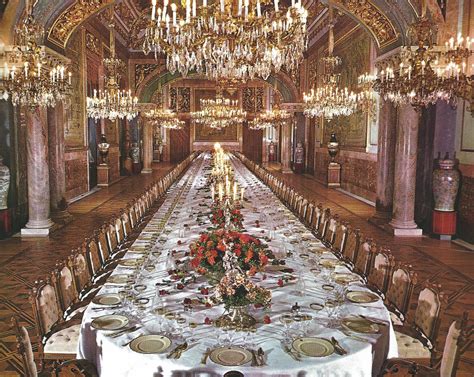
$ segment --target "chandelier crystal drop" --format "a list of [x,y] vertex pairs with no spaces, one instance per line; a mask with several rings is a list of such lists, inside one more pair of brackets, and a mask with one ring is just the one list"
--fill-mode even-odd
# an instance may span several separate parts
[[305,106],[304,114],[309,117],[323,117],[330,120],[338,116],[349,116],[357,110],[357,95],[346,87],[342,88],[340,86],[341,77],[339,73],[335,73],[342,62],[341,58],[333,55],[334,43],[334,37],[333,30],[334,26],[333,17],[333,11],[331,2],[329,0],[329,51],[328,56],[323,58],[324,68],[324,73],[321,79],[322,85],[312,89],[309,93],[303,95]]
[[278,98],[276,86],[273,88],[272,99],[272,108],[258,115],[259,120],[261,125],[265,125],[265,128],[273,126],[276,126],[284,124],[291,118],[291,113],[285,110],[280,108],[280,102]]
[[171,110],[163,108],[163,94],[161,91],[161,84],[158,90],[159,94],[159,99],[154,108],[144,112],[141,114],[150,121],[153,125],[157,126],[161,126],[164,121],[169,121],[177,119],[177,114]]
[[33,110],[38,107],[53,107],[59,102],[63,101],[71,92],[72,73],[67,71],[67,67],[63,65],[41,45],[43,41],[44,33],[42,26],[37,23],[32,14],[32,10],[27,3],[27,15],[21,26],[16,30],[15,37],[16,43],[11,50],[5,52],[7,59],[10,63],[4,62],[3,71],[0,75],[2,79],[3,91],[2,98],[6,100],[11,99],[13,106],[27,106]]
[[191,114],[192,119],[196,124],[210,127],[216,129],[222,129],[232,125],[242,124],[246,118],[247,113],[240,108],[237,100],[231,100],[223,97],[222,92],[219,91],[215,99],[200,99],[201,110]]
[[107,119],[114,121],[117,119],[124,119],[131,120],[138,115],[138,98],[132,95],[131,89],[127,90],[120,89],[120,81],[122,73],[125,68],[125,63],[115,56],[115,42],[113,17],[113,6],[111,9],[111,21],[109,25],[109,33],[111,57],[103,59],[103,65],[106,72],[105,83],[105,90],[98,90],[94,89],[92,97],[87,97],[86,107],[88,117],[92,118],[96,120],[103,119]]
[[469,37],[465,38],[458,34],[457,39],[452,38],[442,47],[434,44],[436,26],[426,15],[426,5],[423,1],[422,14],[409,30],[409,35],[416,45],[403,47],[398,62],[385,65],[374,82],[374,89],[379,92],[384,99],[392,101],[396,105],[409,104],[418,110],[431,104],[435,104],[439,100],[448,101],[453,107],[457,106],[458,98],[471,99],[474,81],[473,71],[469,72],[468,61],[473,51],[471,47],[472,41]]
[[284,67],[289,72],[295,72],[303,58],[303,53],[306,48],[306,24],[308,12],[301,4],[301,0],[293,0],[290,7],[280,6],[279,0],[274,0],[273,7],[269,0],[220,0],[209,4],[204,0],[199,6],[196,0],[186,0],[180,5],[164,0],[162,7],[157,7],[157,0],[152,0],[152,11],[150,23],[146,30],[143,48],[145,54],[153,52],[157,58],[159,54],[166,54],[167,69],[173,74],[178,71],[184,78],[192,71],[206,75],[210,80],[225,77],[246,80],[258,77],[267,79],[272,72],[277,73]]

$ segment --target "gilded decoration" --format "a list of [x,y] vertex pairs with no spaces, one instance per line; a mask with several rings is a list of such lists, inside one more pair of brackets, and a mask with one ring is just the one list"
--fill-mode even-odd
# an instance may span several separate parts
[[170,109],[177,111],[179,113],[188,113],[191,111],[190,102],[190,87],[181,87],[177,88],[172,86],[170,89]]
[[337,0],[336,2],[360,20],[371,32],[374,36],[377,42],[379,48],[383,48],[398,40],[398,34],[390,19],[374,4],[368,0]]
[[48,40],[54,44],[62,48],[65,48],[71,35],[80,24],[92,15],[113,3],[113,0],[77,0],[60,14],[55,21],[48,34]]
[[100,56],[100,40],[93,34],[88,31],[86,31],[86,50],[99,56]]
[[147,63],[145,64],[135,64],[135,89],[144,81],[147,76],[155,70],[158,66],[158,64],[154,63]]
[[[341,75],[341,85],[351,88],[355,88],[357,84],[358,76],[369,70],[370,50],[370,36],[359,27],[352,31],[341,41],[336,44],[334,54],[342,58]],[[323,144],[327,144],[331,133],[336,133],[342,146],[352,148],[365,148],[367,135],[367,116],[362,112],[358,112],[346,117],[337,117],[331,121],[325,122]]]
[[[205,126],[196,124],[194,127],[195,131],[194,140],[197,142],[238,142],[238,132],[237,126],[233,126],[225,127],[220,130]],[[216,89],[194,89],[194,107],[196,111],[200,111],[201,107],[200,103],[201,99],[216,99]],[[238,100],[238,92],[234,92],[233,96],[226,94],[225,97],[234,100]]]
[[264,110],[264,87],[244,87],[242,91],[242,104],[243,110],[249,113],[258,113]]
[[83,32],[78,32],[71,38],[65,51],[66,57],[71,58],[72,86],[73,94],[63,103],[64,111],[64,119],[65,141],[67,147],[72,148],[79,148],[85,145],[84,135],[85,113],[85,96],[83,82],[84,68],[84,45]]

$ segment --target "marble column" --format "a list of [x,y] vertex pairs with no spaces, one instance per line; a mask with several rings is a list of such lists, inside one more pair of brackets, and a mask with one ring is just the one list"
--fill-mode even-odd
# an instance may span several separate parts
[[394,175],[396,178],[394,181],[393,202],[392,221],[390,222],[395,236],[422,236],[422,230],[418,228],[414,220],[415,199],[416,177],[418,131],[420,118],[420,114],[415,111],[411,105],[404,105],[399,107],[399,112],[395,153],[395,168]]
[[124,171],[125,169],[127,175],[131,175],[133,172],[133,162],[131,156],[130,158],[131,140],[131,131],[132,125],[129,120],[125,120],[124,128],[125,126],[124,137]]
[[28,185],[28,221],[25,227],[21,231],[22,236],[44,237],[49,235],[53,223],[50,218],[50,188],[48,158],[48,143],[47,114],[46,109],[38,107],[34,110],[27,110],[27,163]]
[[281,151],[281,155],[282,173],[287,174],[293,173],[291,169],[291,129],[293,126],[293,121],[291,121],[282,125],[281,124],[282,130]]
[[377,167],[376,188],[377,197],[376,198],[376,212],[374,216],[375,219],[390,219],[392,214],[393,204],[394,177],[395,165],[395,150],[396,140],[397,118],[397,110],[391,102],[381,99],[380,106],[380,111],[378,135]]
[[149,121],[145,120],[143,128],[143,168],[141,172],[143,174],[147,174],[152,173],[153,147],[153,128]]
[[66,188],[65,165],[65,152],[64,129],[64,111],[62,103],[58,103],[54,108],[48,108],[47,112],[48,128],[48,139],[50,188],[51,214],[54,220],[64,222],[72,218],[67,209],[67,202],[65,198]]
[[269,130],[268,129],[264,129],[263,131],[262,144],[262,165],[264,166],[268,166],[268,142],[268,134]]

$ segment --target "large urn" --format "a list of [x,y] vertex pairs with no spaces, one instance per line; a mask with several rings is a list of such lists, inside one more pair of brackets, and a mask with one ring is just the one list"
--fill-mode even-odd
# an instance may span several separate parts
[[328,151],[329,154],[331,159],[331,163],[334,163],[335,161],[335,157],[336,157],[339,150],[339,143],[336,137],[336,133],[332,133],[329,141],[327,145]]
[[5,165],[3,163],[3,158],[4,157],[0,156],[0,210],[2,210],[8,208],[7,202],[10,182],[10,173],[9,168]]
[[435,207],[435,211],[450,212],[455,210],[455,204],[460,182],[460,174],[456,167],[456,159],[450,159],[447,153],[443,159],[439,158],[437,166],[433,173],[433,191]]
[[107,163],[107,158],[109,151],[110,145],[107,141],[105,134],[102,134],[100,139],[100,143],[98,144],[98,148],[99,154],[101,157],[101,165],[106,165]]

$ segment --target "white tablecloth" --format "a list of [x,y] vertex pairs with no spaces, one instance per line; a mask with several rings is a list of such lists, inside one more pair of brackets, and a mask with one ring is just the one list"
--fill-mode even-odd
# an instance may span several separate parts
[[[296,255],[307,247],[325,248],[284,206],[268,188],[234,157],[232,160],[240,186],[246,187],[246,202],[242,212],[247,233],[259,236],[269,236],[268,230],[276,228],[273,239],[267,243],[272,249],[280,252],[293,251],[293,256],[287,258],[287,266],[295,269],[295,275],[304,278],[305,286],[303,297],[296,292],[294,283],[277,288],[277,275],[268,274],[267,279],[258,283],[272,289],[272,309],[268,312],[253,308],[251,313],[259,322],[257,332],[249,335],[246,341],[263,348],[267,356],[267,367],[223,367],[208,360],[206,365],[199,364],[203,353],[209,347],[216,347],[218,334],[223,332],[211,326],[199,326],[193,335],[200,339],[177,360],[166,358],[166,354],[148,355],[136,353],[127,346],[122,345],[139,335],[156,333],[156,319],[151,314],[144,319],[143,328],[116,338],[105,337],[105,332],[93,329],[90,324],[93,317],[118,311],[116,309],[97,311],[92,309],[98,305],[90,304],[84,315],[81,328],[78,357],[87,359],[95,363],[101,376],[219,376],[230,370],[239,370],[246,376],[369,376],[378,374],[385,357],[397,357],[397,345],[388,312],[381,300],[373,304],[363,305],[345,303],[341,309],[344,316],[362,314],[385,321],[389,325],[381,327],[381,333],[369,336],[372,343],[364,342],[346,336],[341,330],[328,328],[325,310],[317,313],[309,309],[309,303],[323,302],[328,293],[322,289],[328,275],[314,275],[309,269],[310,261],[301,259]],[[191,211],[207,213],[210,193],[204,189],[206,185],[205,173],[210,165],[210,155],[204,154],[199,157],[181,179],[172,186],[164,203],[133,245],[146,245],[150,243],[149,236],[163,228],[170,233],[160,236],[161,241],[153,245],[155,250],[188,250],[189,246],[211,223],[205,216],[201,217],[201,226]],[[280,342],[283,338],[283,326],[279,320],[280,313],[286,313],[296,301],[304,312],[314,316],[308,325],[309,336],[329,338],[333,335],[349,353],[343,356],[335,354],[322,358],[305,357],[299,363],[283,351]],[[183,300],[187,297],[195,297],[200,286],[206,284],[203,278],[181,290],[174,289],[166,299],[166,308],[183,312]],[[157,261],[157,269],[144,281],[148,289],[140,295],[153,298],[156,283],[162,280],[166,265],[166,252]],[[181,315],[191,321],[202,323],[206,317],[216,319],[223,311],[222,307],[197,310],[191,314],[185,312]],[[117,292],[119,288],[108,285],[102,288],[100,293]],[[185,223],[191,229],[181,238],[177,237]],[[262,324],[264,314],[270,315],[272,324]],[[119,266],[113,274],[122,274],[130,271]],[[336,272],[349,272],[344,265],[336,266]],[[139,254],[128,252],[124,258],[138,258]],[[234,335],[234,343],[242,342],[241,335]],[[335,258],[331,253],[325,252],[322,258]],[[260,226],[256,227],[256,220],[260,221]],[[362,285],[356,288],[366,290]],[[302,242],[301,238],[311,240]],[[166,225],[163,219],[168,219]]]

